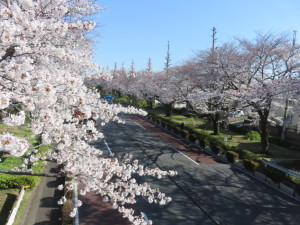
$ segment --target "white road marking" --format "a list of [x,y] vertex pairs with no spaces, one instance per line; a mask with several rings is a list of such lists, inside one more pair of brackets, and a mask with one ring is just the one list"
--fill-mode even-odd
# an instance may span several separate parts
[[149,220],[146,214],[146,213],[143,212],[144,218],[144,219],[147,223]]
[[184,154],[180,151],[172,146],[169,146],[172,148],[180,154],[182,155],[194,163],[198,165],[200,165],[198,163],[189,157]]
[[103,139],[106,146],[110,154],[112,154],[112,153],[106,141]]
[[77,204],[78,202],[78,195],[77,184],[74,184],[74,188],[73,191],[74,195],[73,200],[73,205],[75,205],[76,210],[77,208],[76,214],[74,220],[74,225],[79,225],[79,212]]
[[142,128],[145,129],[143,126],[136,122],[133,122]]

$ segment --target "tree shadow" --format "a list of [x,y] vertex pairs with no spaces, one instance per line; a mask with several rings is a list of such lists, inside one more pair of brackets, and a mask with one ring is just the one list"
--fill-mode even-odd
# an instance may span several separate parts
[[6,224],[10,211],[11,211],[15,201],[16,201],[17,197],[16,195],[8,193],[7,196],[7,197],[0,213],[0,219],[1,217],[0,224],[1,225],[2,225]]
[[52,209],[48,215],[46,216],[49,217],[49,220],[36,223],[33,225],[60,225],[62,224],[61,219],[62,215],[60,207],[59,209]]
[[40,207],[44,207],[49,208],[55,207],[56,209],[57,205],[57,199],[53,197],[44,197],[46,198],[42,198],[40,201]]
[[261,153],[262,150],[260,142],[250,142],[246,143],[239,143],[237,146],[239,147],[237,148],[249,150],[254,153],[259,154],[257,153]]

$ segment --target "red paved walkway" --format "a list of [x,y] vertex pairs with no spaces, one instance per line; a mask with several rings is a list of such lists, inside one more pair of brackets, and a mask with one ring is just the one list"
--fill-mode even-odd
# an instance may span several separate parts
[[119,213],[117,209],[112,209],[112,204],[109,202],[104,202],[102,201],[102,197],[94,192],[89,192],[84,196],[80,196],[80,199],[83,203],[81,207],[79,209],[79,217],[80,225],[97,225],[101,224],[102,225],[131,225],[131,224],[127,218],[123,218],[121,213]]

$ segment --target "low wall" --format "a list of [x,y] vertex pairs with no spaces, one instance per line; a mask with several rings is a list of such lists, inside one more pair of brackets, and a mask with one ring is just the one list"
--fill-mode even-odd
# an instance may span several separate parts
[[24,194],[25,190],[24,192],[24,188],[23,186],[18,197],[16,203],[9,216],[8,223],[7,221],[6,225],[12,225],[14,223],[15,217],[19,208],[20,204],[23,199]]

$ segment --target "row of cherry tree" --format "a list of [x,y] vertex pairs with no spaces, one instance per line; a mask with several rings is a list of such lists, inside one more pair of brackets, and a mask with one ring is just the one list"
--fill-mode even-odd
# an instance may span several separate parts
[[144,98],[150,102],[157,98],[162,103],[166,105],[167,115],[171,114],[172,104],[177,101],[181,101],[185,102],[199,115],[205,113],[209,115],[213,122],[214,126],[214,134],[219,134],[219,129],[220,115],[226,109],[242,108],[246,111],[253,111],[257,112],[260,120],[259,127],[263,152],[268,153],[269,149],[268,135],[271,109],[275,107],[285,107],[277,103],[279,99],[299,98],[300,80],[300,49],[296,42],[284,34],[258,34],[254,40],[240,39],[234,41],[230,43],[226,43],[216,48],[209,49],[198,52],[195,57],[188,60],[181,65],[172,67],[167,67],[161,72],[151,72],[151,67],[141,72],[127,73],[123,70],[114,70],[112,74],[114,78],[110,81],[100,83],[105,84],[105,88],[118,90],[119,92],[136,96],[140,98]]
[[[135,196],[144,195],[151,202],[163,204],[172,200],[157,189],[153,189],[146,183],[138,184],[132,176],[133,174],[154,176],[159,178],[163,175],[176,175],[175,171],[162,171],[158,169],[150,169],[138,164],[137,160],[131,160],[130,154],[123,157],[102,157],[102,151],[91,146],[89,142],[103,137],[103,133],[95,128],[93,120],[99,120],[101,127],[110,120],[123,122],[118,116],[119,112],[145,114],[145,112],[132,108],[124,108],[120,106],[105,104],[98,100],[100,96],[95,89],[88,88],[84,83],[84,77],[90,77],[107,80],[111,79],[110,73],[102,73],[97,70],[98,66],[91,62],[92,51],[91,42],[86,35],[93,30],[96,24],[90,19],[102,10],[93,0],[0,0],[0,101],[1,119],[3,123],[9,126],[29,126],[35,135],[40,135],[44,146],[51,144],[53,150],[44,156],[37,155],[34,150],[29,158],[22,155],[28,151],[29,144],[25,138],[19,138],[8,132],[0,134],[0,151],[19,157],[24,157],[24,164],[19,168],[14,169],[20,172],[32,172],[28,166],[36,161],[50,159],[65,164],[64,170],[73,180],[65,187],[71,190],[80,183],[85,184],[85,189],[81,191],[81,195],[92,190],[102,195],[105,201],[111,201],[114,207],[136,224],[151,224],[151,220],[145,223],[143,214],[135,214],[132,209],[123,207],[127,203],[135,203]],[[79,200],[70,216],[75,216],[78,207],[81,203]],[[58,203],[62,204],[67,200],[64,196]],[[84,119],[87,123],[81,123]],[[30,120],[29,124],[24,122]]]

